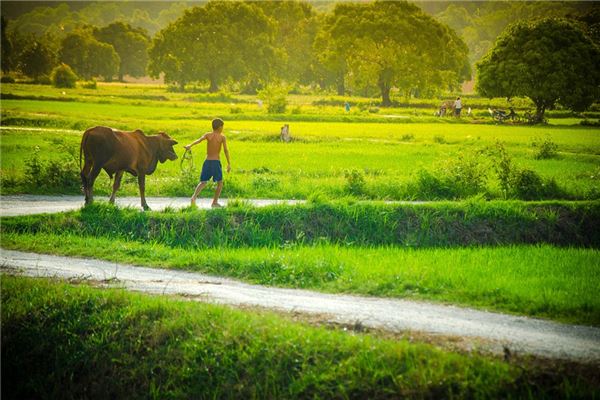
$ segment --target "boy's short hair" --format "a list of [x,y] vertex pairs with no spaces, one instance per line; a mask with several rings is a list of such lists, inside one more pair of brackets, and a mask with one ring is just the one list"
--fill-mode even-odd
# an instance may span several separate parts
[[224,125],[224,121],[222,119],[218,118],[212,120],[212,128],[213,130],[217,130],[218,129]]

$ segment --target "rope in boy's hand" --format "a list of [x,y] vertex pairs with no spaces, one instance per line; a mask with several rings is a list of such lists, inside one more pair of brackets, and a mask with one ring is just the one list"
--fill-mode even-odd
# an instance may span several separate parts
[[[185,152],[181,158],[180,164],[180,168],[182,172],[189,172],[193,171],[194,166],[191,148],[186,148]],[[184,166],[184,162],[186,162],[186,166]]]

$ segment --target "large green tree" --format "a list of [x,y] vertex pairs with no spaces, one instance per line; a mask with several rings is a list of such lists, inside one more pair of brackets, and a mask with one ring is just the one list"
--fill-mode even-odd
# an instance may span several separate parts
[[504,97],[523,96],[528,97],[534,102],[538,119],[542,120],[547,109],[554,107],[557,102],[567,108],[577,111],[585,110],[592,102],[599,99],[600,77],[600,50],[577,24],[563,19],[549,18],[530,22],[523,22],[512,25],[499,37],[494,46],[477,65],[477,90],[481,95],[489,97]]
[[283,1],[271,1],[257,2],[256,5],[272,20],[275,27],[275,39],[274,43],[277,50],[277,61],[274,72],[281,78],[289,82],[295,82],[306,84],[315,82],[313,68],[316,61],[312,49],[312,45],[317,31],[318,17],[311,3],[293,0],[285,0]]
[[275,29],[271,21],[256,4],[243,2],[213,1],[201,7],[197,7],[187,10],[183,16],[156,35],[151,45],[149,71],[152,76],[157,77],[163,72],[166,81],[176,83],[182,87],[187,83],[193,81],[209,81],[211,93],[217,91],[220,85],[228,79],[242,80],[252,73],[257,74],[263,78],[270,76],[275,54],[273,45]]
[[405,93],[409,93],[412,89],[427,90],[445,89],[455,87],[470,76],[470,68],[468,62],[468,49],[462,40],[449,28],[427,15],[414,5],[403,1],[392,2],[376,1],[369,3],[340,3],[335,6],[328,30],[335,44],[334,48],[342,53],[347,62],[350,80],[357,86],[376,85],[380,92],[383,106],[391,105],[390,91],[394,87]]
[[81,77],[88,79],[98,76],[102,76],[107,80],[111,80],[113,76],[117,74],[120,62],[119,56],[112,45],[97,40],[87,31],[83,30],[79,30],[68,34],[63,38],[59,53],[60,61],[68,65]]
[[148,49],[150,40],[145,30],[139,28],[135,28],[122,22],[116,22],[101,28],[94,29],[94,35],[98,41],[112,45],[119,56],[120,60],[118,75],[120,82],[126,74],[135,77],[145,76],[148,60]]
[[19,56],[19,69],[26,75],[32,77],[36,80],[45,75],[49,75],[52,69],[56,64],[56,56],[50,47],[43,42],[32,37],[29,41],[29,43]]

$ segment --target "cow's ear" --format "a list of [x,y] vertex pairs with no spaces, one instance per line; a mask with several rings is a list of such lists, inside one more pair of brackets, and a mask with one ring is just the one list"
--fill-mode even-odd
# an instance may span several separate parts
[[173,146],[174,145],[178,144],[179,143],[175,140],[170,139],[169,141],[168,139],[168,143]]

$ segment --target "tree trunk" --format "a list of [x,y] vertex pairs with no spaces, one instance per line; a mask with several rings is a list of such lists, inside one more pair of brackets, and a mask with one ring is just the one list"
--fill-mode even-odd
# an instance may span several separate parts
[[210,93],[214,93],[218,91],[219,90],[218,85],[215,79],[214,78],[210,78],[210,84],[209,91]]
[[179,82],[179,88],[180,92],[184,92],[185,90],[185,88],[186,82],[182,80],[182,81]]
[[341,96],[345,95],[345,85],[343,76],[337,80],[337,94]]
[[390,97],[390,93],[391,87],[390,85],[384,82],[383,81],[380,85],[381,94],[382,98],[382,106],[385,107],[390,107],[392,104]]

